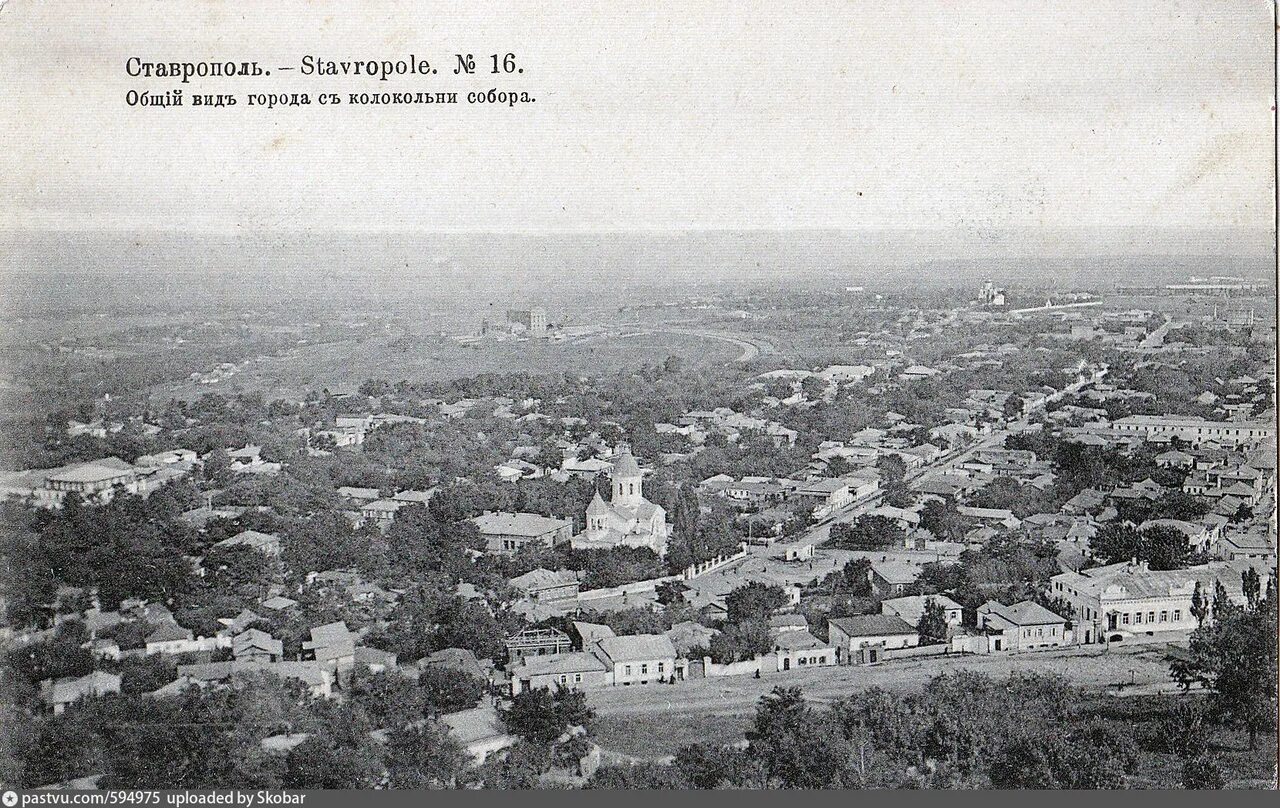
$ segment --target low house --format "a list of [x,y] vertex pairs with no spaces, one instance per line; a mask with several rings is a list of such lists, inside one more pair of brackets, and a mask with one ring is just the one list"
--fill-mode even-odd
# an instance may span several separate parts
[[343,620],[310,629],[311,640],[303,642],[302,647],[322,668],[335,672],[345,672],[351,670],[355,663],[355,638]]
[[882,661],[885,651],[919,646],[919,633],[898,616],[883,615],[864,615],[832,619],[828,620],[828,633],[830,644],[835,648],[837,664],[868,664]]
[[277,662],[283,658],[283,641],[274,638],[267,632],[257,629],[249,629],[235,636],[232,640],[232,653],[234,658],[238,660],[254,660],[264,662]]
[[1085,488],[1062,505],[1061,511],[1066,514],[1075,515],[1083,515],[1090,514],[1098,510],[1106,500],[1106,496],[1101,492],[1091,488]]
[[1190,468],[1194,465],[1195,459],[1193,455],[1177,450],[1170,450],[1155,456],[1154,460],[1157,466],[1167,468],[1176,468],[1185,469]]
[[774,615],[769,620],[770,632],[776,636],[786,633],[799,631],[808,632],[810,628],[805,617],[801,614],[789,613],[788,614]]
[[273,534],[262,533],[254,530],[246,530],[233,536],[216,543],[214,547],[223,547],[244,546],[270,556],[280,556],[282,547],[280,537]]
[[361,503],[373,502],[381,498],[380,490],[376,488],[345,486],[337,488],[338,495],[343,498],[352,502]]
[[406,505],[419,505],[428,506],[437,490],[435,487],[423,490],[403,490],[396,493],[392,498],[393,501],[402,503]]
[[770,481],[748,480],[739,481],[726,485],[723,490],[725,496],[738,501],[759,504],[783,500],[787,490],[777,482]]
[[538,568],[512,579],[508,583],[512,588],[537,602],[561,602],[577,598],[580,590],[580,583],[576,574],[569,570],[550,571],[544,568]]
[[91,655],[96,659],[116,661],[120,659],[121,650],[118,644],[115,640],[107,639],[95,639],[87,642],[81,646],[90,652]]
[[282,611],[287,610],[298,605],[298,601],[283,596],[277,595],[262,601],[261,605],[265,608],[274,611]]
[[489,672],[482,666],[474,653],[468,649],[458,648],[447,648],[436,651],[419,661],[418,666],[421,672],[433,667],[442,668],[485,681],[489,680]]
[[1277,559],[1277,544],[1268,534],[1257,532],[1246,532],[1224,536],[1217,541],[1214,552],[1219,559],[1230,561],[1247,560],[1251,559],[1269,563],[1274,567]]
[[920,526],[920,513],[887,505],[883,505],[868,512],[866,516],[877,516],[887,519],[903,530],[907,530]]
[[1003,634],[1003,642],[996,640],[992,650],[1030,650],[1068,645],[1066,619],[1031,601],[1023,601],[1009,606],[993,601],[988,601],[977,610],[978,625],[989,633]]
[[363,504],[360,509],[362,519],[380,528],[385,528],[393,523],[399,511],[408,505],[408,503],[391,499],[379,499],[374,501]]
[[576,637],[576,641],[579,648],[587,649],[599,639],[617,636],[611,626],[575,620],[572,624],[572,634]]
[[875,374],[875,367],[864,365],[831,365],[818,372],[818,376],[826,381],[834,381],[838,383],[857,383]]
[[774,642],[774,654],[777,659],[777,671],[783,671],[811,667],[834,665],[837,657],[836,650],[831,644],[818,639],[806,628],[784,630],[777,633]]
[[218,622],[225,627],[218,634],[232,637],[246,630],[256,622],[263,620],[261,616],[249,609],[242,609],[237,615],[231,618],[218,618]]
[[801,483],[792,490],[791,496],[814,503],[815,511],[820,510],[829,513],[849,505],[853,500],[853,496],[847,481],[836,478],[820,478]]
[[229,647],[231,643],[229,635],[209,637],[194,637],[191,631],[180,626],[170,620],[165,620],[145,639],[145,654],[149,656],[155,654],[178,654],[202,652]]
[[373,673],[380,673],[397,667],[397,654],[375,648],[363,646],[356,646],[353,650],[353,665]]
[[489,756],[513,745],[517,742],[517,738],[508,731],[496,709],[491,704],[441,716],[440,720],[447,728],[450,735],[463,749],[469,757],[470,765],[479,765],[485,762]]
[[176,623],[168,623],[158,627],[145,638],[147,656],[159,653],[183,653],[193,650],[190,646],[194,641],[192,631],[177,625]]
[[43,699],[55,715],[61,715],[67,707],[82,698],[95,697],[120,692],[121,676],[101,671],[95,671],[82,677],[66,677],[54,680],[45,680],[41,686]]
[[191,685],[205,687],[210,685],[230,683],[242,677],[265,674],[301,682],[315,698],[327,698],[332,695],[333,673],[315,661],[283,661],[270,663],[257,660],[235,660],[220,662],[177,665],[177,680],[152,693],[156,696],[172,695]]
[[920,573],[920,568],[909,563],[897,561],[872,562],[870,576],[873,589],[883,598],[893,598],[905,595],[907,588],[916,581]]
[[958,506],[956,510],[959,515],[985,523],[994,523],[1010,529],[1016,529],[1021,525],[1021,521],[1008,509],[983,508],[964,506]]
[[510,670],[512,695],[532,689],[562,686],[572,689],[590,689],[608,686],[612,682],[608,664],[596,654],[589,651],[577,652],[568,652],[547,656],[525,656],[520,659],[520,664],[511,666]]
[[1051,578],[1051,596],[1066,600],[1072,607],[1076,641],[1086,644],[1119,641],[1134,634],[1192,630],[1199,624],[1191,610],[1196,585],[1207,595],[1213,592],[1220,581],[1233,603],[1244,604],[1246,600],[1242,590],[1242,573],[1251,568],[1260,575],[1263,592],[1271,575],[1270,567],[1257,559],[1214,562],[1178,570],[1157,571],[1150,569],[1146,562],[1126,562],[1062,573]]
[[703,652],[710,647],[711,640],[719,633],[717,630],[693,621],[684,621],[674,624],[668,631],[664,632],[675,648],[679,656],[687,657],[693,652]]
[[573,521],[564,519],[556,519],[530,513],[512,513],[498,512],[484,514],[472,519],[485,543],[488,552],[512,554],[525,545],[536,544],[552,547],[569,542],[573,529]]
[[913,627],[917,626],[924,613],[927,602],[933,601],[942,607],[946,624],[952,627],[961,626],[963,609],[960,605],[945,595],[937,594],[924,596],[909,596],[884,600],[881,603],[881,614],[899,617]]
[[596,641],[591,650],[606,664],[612,676],[612,684],[617,685],[645,684],[674,678],[676,653],[671,641],[664,635],[629,635],[604,638]]

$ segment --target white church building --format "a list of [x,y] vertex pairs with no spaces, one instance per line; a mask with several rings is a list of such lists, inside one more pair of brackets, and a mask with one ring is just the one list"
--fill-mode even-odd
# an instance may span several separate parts
[[615,461],[611,475],[611,498],[607,504],[597,491],[586,511],[586,529],[571,539],[572,546],[577,549],[628,547],[647,547],[661,556],[665,554],[671,528],[666,519],[666,513],[663,508],[645,499],[642,490],[643,475],[635,459],[628,450],[624,450]]

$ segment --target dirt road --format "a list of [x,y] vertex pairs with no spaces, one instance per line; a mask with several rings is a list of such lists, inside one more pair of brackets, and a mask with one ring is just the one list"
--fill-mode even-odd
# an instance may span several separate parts
[[760,696],[777,686],[800,687],[811,701],[829,701],[876,686],[898,690],[921,688],[931,677],[947,671],[970,670],[1001,678],[1013,672],[1057,673],[1078,686],[1104,691],[1121,684],[1150,687],[1171,681],[1162,643],[1112,646],[1108,651],[1095,646],[1017,654],[980,656],[962,655],[893,661],[875,666],[841,666],[772,674],[758,679],[747,676],[721,677],[688,681],[676,685],[602,689],[589,694],[590,703],[599,716],[633,716],[664,713],[683,718],[696,714],[733,715],[751,712]]
[[834,667],[774,674],[757,679],[746,676],[705,679],[673,685],[606,689],[589,693],[590,704],[597,712],[595,727],[598,742],[613,760],[638,759],[665,760],[683,746],[694,743],[719,744],[742,743],[760,697],[778,685],[800,687],[808,699],[822,704],[876,686],[892,690],[918,690],[938,673],[968,669],[998,678],[1017,672],[1037,672],[1063,675],[1072,683],[1088,689],[1117,692],[1121,695],[1137,695],[1169,690],[1172,685],[1161,642],[1101,650],[1096,647],[1009,655],[937,657],[928,659],[894,661],[875,666]]

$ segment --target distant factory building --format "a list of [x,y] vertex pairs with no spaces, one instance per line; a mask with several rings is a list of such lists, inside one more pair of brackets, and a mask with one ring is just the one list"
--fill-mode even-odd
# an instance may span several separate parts
[[517,309],[507,310],[507,323],[523,326],[529,334],[536,336],[544,335],[547,330],[547,314],[545,309],[536,307],[528,309]]

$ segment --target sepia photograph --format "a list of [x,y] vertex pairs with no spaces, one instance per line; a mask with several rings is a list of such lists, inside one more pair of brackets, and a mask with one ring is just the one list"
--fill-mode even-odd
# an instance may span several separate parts
[[1277,786],[1277,9],[1274,0],[649,1],[0,0],[0,787],[4,805],[327,805],[325,791],[440,792],[467,803],[484,791],[914,790],[1275,790]]

